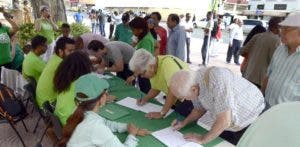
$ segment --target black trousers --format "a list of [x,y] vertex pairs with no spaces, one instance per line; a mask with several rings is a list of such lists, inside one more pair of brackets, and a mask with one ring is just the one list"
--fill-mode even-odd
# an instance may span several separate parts
[[239,64],[240,64],[239,61],[239,49],[240,51],[242,41],[234,39],[233,40],[232,46],[228,48],[226,62],[230,63],[232,56],[234,56],[234,63]]
[[128,64],[124,64],[124,66],[123,71],[119,72],[116,73],[117,76],[122,79],[126,81],[129,76],[133,75],[133,72],[129,69],[129,65]]
[[151,84],[149,79],[140,77],[139,75],[138,77],[138,81],[139,87],[141,91],[147,94],[151,88]]
[[238,142],[244,133],[247,129],[248,127],[245,128],[237,132],[225,131],[224,132],[220,134],[220,137],[224,139],[234,145],[237,145]]
[[190,62],[190,38],[186,38],[186,42],[187,56],[187,62]]
[[194,107],[192,101],[188,100],[184,100],[183,102],[177,101],[175,105],[172,106],[172,110],[173,109],[181,115],[186,117],[190,114]]
[[[203,65],[208,64],[206,62],[206,56],[208,48],[208,36],[205,36],[203,42],[201,50],[202,58],[202,64],[205,64]],[[208,58],[207,61],[208,63],[209,58],[209,54],[207,57]]]
[[110,30],[109,35],[109,39],[111,39],[114,31],[114,27],[116,27],[112,24],[110,24],[109,29]]

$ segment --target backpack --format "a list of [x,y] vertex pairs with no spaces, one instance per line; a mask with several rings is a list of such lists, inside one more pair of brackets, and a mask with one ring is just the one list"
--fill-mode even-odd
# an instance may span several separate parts
[[16,98],[12,89],[11,89],[5,85],[4,84],[0,84],[0,113],[3,113],[3,115],[7,115],[11,117],[19,116],[23,116],[27,115],[26,109],[25,108],[23,104],[20,100],[16,99]]

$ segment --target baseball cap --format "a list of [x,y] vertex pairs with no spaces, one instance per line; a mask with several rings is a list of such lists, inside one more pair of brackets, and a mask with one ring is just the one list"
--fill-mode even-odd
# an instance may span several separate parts
[[[107,89],[109,88],[109,86],[108,82],[104,79],[99,78],[98,76],[92,73],[91,74],[87,74],[82,76],[78,79],[76,80],[75,85],[75,89],[76,99],[81,102],[93,100],[95,99]],[[81,98],[77,96],[77,93],[81,93],[87,96],[87,98]]]
[[289,14],[285,19],[285,20],[278,24],[281,26],[297,27],[300,27],[300,12],[293,12]]

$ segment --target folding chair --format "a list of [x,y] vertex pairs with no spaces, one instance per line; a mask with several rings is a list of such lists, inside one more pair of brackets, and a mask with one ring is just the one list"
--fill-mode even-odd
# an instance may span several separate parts
[[[55,108],[48,102],[50,101],[46,101],[43,105],[43,107],[45,110],[45,114],[48,120],[49,120],[46,128],[44,131],[44,132],[40,140],[36,145],[35,147],[42,147],[41,143],[43,139],[44,136],[51,125],[51,123],[54,129],[54,132],[56,136],[56,137],[59,141],[62,137],[62,128],[63,128],[61,123],[60,122],[60,121],[57,116],[54,115],[54,110]],[[54,145],[55,147],[55,144]]]
[[36,100],[36,84],[37,86],[35,79],[31,77],[28,77],[28,84],[25,85],[24,88],[28,94],[30,100],[33,104],[33,108],[32,112],[35,108],[38,111],[39,115],[39,117],[34,128],[33,133],[35,133],[39,123],[41,119],[44,119],[45,117],[43,110],[39,108],[39,107]]
[[14,94],[11,93],[13,93],[11,89],[5,87],[5,85],[1,85],[3,89],[6,89],[8,95],[5,96],[1,91],[1,99],[2,99],[0,107],[0,124],[4,123],[8,123],[11,127],[14,130],[21,141],[23,146],[25,147],[25,144],[23,140],[15,126],[19,121],[21,121],[24,128],[25,128],[26,132],[28,132],[28,130],[24,122],[24,120],[28,115],[28,113],[27,113],[24,105],[21,100],[16,99]]

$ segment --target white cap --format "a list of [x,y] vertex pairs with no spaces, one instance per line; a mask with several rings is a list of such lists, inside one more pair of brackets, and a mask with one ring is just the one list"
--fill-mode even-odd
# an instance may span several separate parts
[[285,20],[278,24],[281,26],[285,26],[296,27],[300,27],[300,12],[293,12],[289,14],[285,19]]

